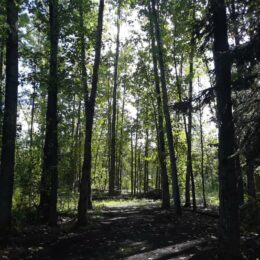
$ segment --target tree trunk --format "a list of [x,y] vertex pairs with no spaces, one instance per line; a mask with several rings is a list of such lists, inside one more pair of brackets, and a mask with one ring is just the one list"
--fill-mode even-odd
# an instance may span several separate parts
[[181,215],[181,206],[179,189],[177,169],[176,159],[174,147],[174,142],[173,137],[171,120],[168,105],[168,96],[166,84],[165,67],[163,57],[163,47],[161,34],[159,22],[159,17],[158,13],[156,9],[156,0],[152,0],[152,8],[153,18],[155,26],[155,34],[157,42],[158,61],[159,61],[161,85],[163,97],[163,108],[166,126],[166,129],[169,149],[171,168],[172,181],[173,191],[173,195],[174,203],[177,215]]
[[137,180],[137,194],[141,194],[142,190],[141,183],[142,180],[141,175],[142,171],[141,156],[141,146],[139,146],[138,153],[138,173],[137,177],[138,175]]
[[42,176],[41,177],[41,184],[40,201],[39,210],[43,223],[48,222],[50,226],[55,226],[57,223],[57,197],[58,175],[58,148],[57,125],[58,121],[57,116],[57,103],[58,81],[58,64],[57,60],[58,52],[58,0],[49,0],[49,11],[50,45],[50,66],[49,77],[48,96],[46,118],[46,128],[44,148]]
[[[82,169],[82,175],[84,174],[83,172],[86,171],[86,161],[88,161],[89,160],[85,157],[89,155],[88,154],[87,152],[89,143],[88,142],[87,132],[89,131],[88,126],[89,128],[89,120],[88,115],[89,111],[88,96],[89,95],[88,90],[87,78],[86,59],[86,53],[85,55],[86,47],[85,36],[84,29],[85,31],[84,24],[84,19],[83,2],[81,2],[80,5],[80,29],[81,27],[80,34],[81,55],[81,71],[82,85],[84,92],[85,112],[85,134],[84,153],[84,157]],[[91,186],[91,176],[90,174],[86,180],[87,192],[87,209],[92,209],[92,205]]]
[[133,183],[134,189],[133,188],[134,194],[135,195],[136,195],[137,189],[138,167],[137,163],[138,143],[138,132],[139,116],[139,98],[136,103],[137,103],[137,112],[135,126],[135,136],[134,153],[134,179]]
[[159,173],[160,175],[159,171],[159,167],[157,165],[156,169],[155,180],[155,187],[156,191],[158,189],[160,189],[159,184]]
[[134,195],[136,195],[137,189],[137,185],[138,171],[137,158],[138,160],[137,156],[138,156],[137,152],[138,153],[137,149],[138,147],[138,131],[136,126],[135,142],[134,153]]
[[[31,112],[31,116],[29,134],[29,143],[30,159],[30,163],[28,171],[29,175],[28,177],[29,181],[28,193],[29,197],[29,207],[33,206],[32,205],[32,196],[33,178],[33,138],[33,130],[35,111],[35,99],[37,94],[36,93],[36,81],[37,80],[33,79],[33,91],[31,99],[31,107],[32,105]],[[34,72],[36,75],[36,64],[34,67]]]
[[1,156],[0,179],[0,231],[8,230],[11,225],[11,218],[12,202],[13,190],[14,176],[15,154],[16,129],[17,111],[18,74],[18,30],[17,26],[18,18],[18,5],[17,1],[11,0],[6,1],[7,23],[9,27],[7,31],[6,52],[6,78],[5,101],[5,105],[3,123],[2,152]]
[[145,154],[144,167],[144,193],[146,194],[148,192],[149,186],[149,166],[148,162],[149,148],[149,133],[147,128],[146,130],[146,135],[145,148],[145,152],[144,156]]
[[131,194],[133,197],[134,193],[134,152],[133,137],[133,129],[131,129]]
[[3,114],[3,96],[4,90],[3,85],[4,75],[3,71],[4,65],[4,53],[5,43],[4,38],[0,40],[0,157],[1,157],[2,139],[2,132]]
[[86,130],[85,143],[84,160],[83,165],[82,176],[80,186],[80,194],[78,206],[78,225],[86,225],[86,215],[87,211],[88,199],[90,193],[91,171],[92,154],[91,153],[93,123],[94,117],[95,106],[97,90],[98,82],[98,77],[100,61],[101,53],[102,42],[103,20],[104,4],[104,0],[100,0],[99,4],[98,23],[96,35],[95,57],[93,70],[92,81],[92,86],[90,96],[87,103],[86,110]]
[[[187,122],[186,117],[184,113],[182,114],[184,125],[184,129],[186,137],[187,147],[187,157],[186,168],[185,189],[185,202],[184,206],[186,207],[190,207],[191,206],[190,201],[190,189],[191,175],[193,180],[192,164],[191,143],[192,118],[192,107],[190,107],[189,110],[188,121],[188,125]],[[176,75],[177,89],[179,98],[179,102],[183,102],[181,86],[180,79],[181,76],[182,78],[183,57],[181,60],[180,65],[181,69],[180,70],[180,74],[179,72],[178,74],[176,57],[174,56],[175,73]],[[190,82],[189,87],[189,96],[192,95],[192,82]],[[193,64],[190,64],[190,70],[193,70]],[[191,102],[191,98],[189,98],[190,104]]]
[[[193,85],[193,76],[194,72],[193,65],[194,54],[195,44],[195,37],[194,33],[192,33],[191,42],[190,64],[190,73],[189,78],[190,76],[189,83],[189,90],[188,97],[189,101],[188,120],[188,128],[186,133],[187,141],[187,178],[189,178],[190,176],[192,187],[192,199],[193,209],[195,212],[196,208],[196,202],[195,185],[193,169],[192,164],[192,108]],[[195,15],[195,8],[194,10],[194,17]]]
[[[110,87],[108,87],[108,99],[107,101],[108,105],[107,122],[107,163],[106,180],[110,181],[109,180],[109,176],[111,160],[111,107],[112,109],[111,104],[110,98],[111,94]],[[108,86],[110,86],[110,83],[108,79]],[[109,182],[108,185],[109,187]]]
[[[233,29],[235,44],[236,47],[238,47],[240,43],[240,36],[241,38],[238,28],[238,24],[236,20],[238,14],[235,5],[235,1],[233,0],[230,3],[231,10],[230,11],[230,17],[232,21],[233,25],[232,27]],[[236,160],[236,169],[238,177],[238,191],[239,201],[239,205],[243,205],[244,203],[244,192],[243,179],[243,175],[241,169],[240,158],[239,153],[237,153]],[[237,73],[239,78],[241,79],[241,82],[243,82],[244,66],[238,61],[236,65],[237,69]],[[238,148],[238,140],[235,140],[236,146],[236,151]]]
[[121,121],[120,134],[120,138],[118,156],[118,171],[117,175],[118,177],[117,182],[117,186],[120,193],[121,191],[121,186],[122,168],[122,158],[123,134],[124,122],[125,106],[125,102],[126,88],[126,84],[124,81],[123,94],[122,108],[121,115]]
[[[158,144],[158,157],[161,171],[162,185],[162,208],[169,208],[170,206],[170,201],[169,184],[167,171],[165,146],[164,133],[163,116],[162,105],[160,85],[160,81],[159,77],[157,61],[158,56],[156,52],[155,36],[154,29],[154,24],[152,19],[150,19],[150,30],[152,46],[153,69],[154,74],[155,86],[155,90],[157,105],[157,112],[158,116],[157,117],[158,119],[154,118],[156,122],[158,120],[157,134]],[[157,187],[160,187],[158,183],[159,182],[157,179]],[[150,6],[149,5],[149,9],[151,9]]]
[[82,104],[80,100],[78,107],[77,114],[77,121],[75,135],[76,135],[75,138],[76,139],[75,144],[75,154],[76,164],[77,166],[75,170],[76,170],[76,175],[74,181],[74,191],[75,193],[78,189],[79,191],[79,183],[81,175],[81,110]]
[[120,0],[118,1],[117,28],[116,51],[115,57],[114,70],[114,78],[113,99],[112,119],[111,132],[111,159],[109,175],[109,194],[112,195],[115,193],[115,185],[116,165],[116,125],[117,105],[117,98],[118,78],[118,62],[119,58],[120,40],[120,27],[121,9],[121,5]]
[[201,167],[200,171],[202,180],[202,187],[203,203],[203,207],[206,208],[207,206],[205,192],[205,183],[204,166],[204,138],[203,134],[202,117],[203,114],[202,107],[200,107],[200,115],[199,119],[200,131],[200,140],[201,158]]
[[216,81],[217,107],[217,112],[219,124],[219,194],[220,202],[219,211],[220,215],[219,224],[220,231],[219,242],[219,255],[224,259],[239,259],[239,247],[240,243],[239,222],[238,193],[237,195],[237,176],[235,166],[235,160],[234,156],[235,148],[234,130],[232,110],[231,93],[231,64],[229,56],[229,50],[227,30],[227,20],[225,2],[224,0],[211,0],[211,6],[213,14],[214,42],[214,57]]

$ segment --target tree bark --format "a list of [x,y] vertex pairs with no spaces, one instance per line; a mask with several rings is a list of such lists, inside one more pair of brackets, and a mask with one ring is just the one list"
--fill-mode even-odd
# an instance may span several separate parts
[[[138,151],[138,130],[136,126],[135,140],[134,153],[134,195],[136,195],[137,191],[137,183],[138,179],[137,181],[138,175],[138,164],[137,166],[138,157],[137,159],[138,153],[137,155]],[[138,114],[137,116],[137,122],[138,120]]]
[[[108,107],[107,120],[107,164],[106,179],[109,181],[109,175],[111,160],[111,107],[112,109],[110,98],[111,94],[110,87],[108,87],[108,94],[107,96],[108,98],[107,103]],[[108,81],[108,86],[110,85],[109,79]],[[109,185],[109,183],[108,182],[108,187]]]
[[137,189],[138,167],[137,163],[138,159],[137,157],[138,155],[138,138],[139,118],[139,98],[136,103],[137,103],[137,112],[135,126],[135,136],[134,153],[134,174],[133,187],[134,195],[136,195]]
[[234,126],[233,121],[231,95],[231,64],[229,56],[229,48],[227,30],[227,19],[225,1],[223,0],[210,0],[213,16],[214,38],[214,56],[216,83],[217,105],[217,112],[219,124],[219,196],[220,200],[219,211],[220,215],[219,224],[220,231],[219,240],[219,256],[226,259],[239,259],[240,238],[239,227],[239,213],[237,187],[237,176],[235,166],[235,160],[234,155],[235,149]]
[[54,226],[57,224],[57,197],[58,175],[58,146],[57,127],[58,123],[57,114],[57,105],[58,83],[58,63],[57,59],[58,55],[58,0],[49,0],[49,11],[50,45],[50,62],[49,79],[48,94],[46,118],[46,128],[44,148],[42,176],[41,177],[41,185],[40,200],[39,211],[44,223],[48,222],[49,225]]
[[155,33],[157,44],[158,59],[159,63],[161,79],[161,84],[163,100],[163,108],[166,126],[166,129],[169,149],[171,169],[173,192],[174,205],[176,210],[177,215],[181,215],[181,206],[179,189],[177,169],[176,159],[174,147],[174,142],[173,137],[171,120],[169,111],[168,102],[168,96],[166,84],[165,67],[163,56],[163,47],[161,34],[159,22],[159,18],[158,13],[156,9],[156,0],[152,0],[152,9],[153,17],[155,28]]
[[206,208],[207,206],[205,191],[205,183],[204,166],[204,137],[203,133],[202,116],[203,114],[202,107],[200,107],[199,121],[200,131],[200,140],[201,158],[201,165],[200,170],[202,182],[202,187],[203,203],[203,207]]
[[95,57],[93,70],[92,81],[92,86],[90,96],[87,103],[86,110],[86,118],[87,118],[85,142],[85,153],[83,165],[82,176],[80,186],[80,194],[78,206],[78,225],[85,225],[87,221],[86,217],[87,211],[88,197],[90,193],[91,172],[92,154],[92,138],[93,124],[95,108],[96,97],[98,84],[98,77],[100,61],[101,54],[102,40],[103,22],[104,4],[104,0],[100,0],[99,4],[98,23],[96,36]]
[[[185,189],[185,202],[184,206],[186,207],[190,207],[191,206],[190,199],[190,191],[191,175],[193,180],[192,164],[191,143],[192,118],[192,109],[191,105],[189,109],[188,120],[188,125],[187,122],[186,117],[184,113],[182,114],[184,125],[184,129],[186,137],[187,149],[187,157],[186,168]],[[183,102],[181,86],[180,79],[182,77],[183,57],[181,60],[180,65],[181,69],[180,70],[180,74],[179,72],[178,74],[176,57],[174,55],[174,61],[176,78],[177,88],[179,98],[179,102]],[[189,90],[192,87],[192,82],[190,82],[189,86]],[[190,70],[192,69],[193,71],[193,65],[190,64]],[[189,97],[191,93],[192,95],[192,89],[190,90]],[[191,98],[189,98],[190,104],[191,102]]]
[[109,175],[109,194],[112,195],[115,193],[115,185],[116,165],[116,125],[117,105],[117,98],[118,78],[118,63],[119,59],[120,39],[120,29],[121,5],[120,0],[118,0],[117,21],[117,31],[116,46],[116,50],[114,68],[114,79],[113,98],[112,115],[111,136],[111,159]]
[[[87,131],[89,131],[88,126],[89,122],[88,113],[89,106],[88,101],[89,96],[88,89],[87,77],[86,60],[86,47],[85,36],[84,29],[85,31],[84,22],[84,21],[83,0],[82,2],[81,0],[80,7],[80,29],[81,27],[80,34],[81,55],[81,71],[82,85],[84,92],[85,113],[85,134],[84,153],[84,157],[82,169],[82,175],[84,174],[83,172],[86,171],[86,161],[89,160],[85,157],[89,155],[88,154],[87,152],[88,148]],[[91,176],[88,176],[86,185],[87,187],[87,209],[92,209],[92,204],[91,183]]]
[[[194,33],[192,33],[191,42],[190,64],[190,73],[189,78],[190,76],[189,83],[189,90],[188,97],[189,101],[188,120],[188,126],[186,134],[187,142],[187,178],[191,178],[192,190],[192,199],[193,209],[195,212],[196,208],[196,202],[195,185],[193,169],[192,164],[192,108],[193,85],[193,80],[194,68],[193,61],[194,57],[195,41],[195,37]],[[192,16],[195,16],[195,9],[194,10],[194,15]],[[188,194],[189,196],[189,191]]]
[[141,183],[142,180],[141,175],[142,171],[141,156],[141,146],[139,146],[138,153],[138,168],[136,169],[138,169],[137,173],[138,171],[137,178],[137,194],[141,194],[142,190]]
[[134,152],[133,137],[133,127],[131,130],[131,194],[133,197],[134,193]]
[[148,192],[149,186],[149,165],[148,161],[149,151],[149,133],[147,128],[146,130],[146,135],[145,148],[145,152],[144,156],[145,154],[144,167],[144,193],[146,194]]
[[79,183],[81,175],[81,110],[82,104],[80,100],[78,107],[77,114],[77,121],[75,133],[75,154],[76,164],[77,166],[75,170],[76,170],[76,175],[74,181],[74,191],[75,193],[78,189],[79,191]]
[[[153,70],[154,74],[155,86],[155,90],[157,105],[157,112],[158,116],[157,117],[158,125],[157,129],[158,147],[158,157],[161,171],[162,185],[162,208],[169,208],[170,206],[170,201],[169,184],[167,171],[166,158],[165,144],[164,135],[163,114],[162,107],[161,93],[160,86],[160,82],[158,70],[158,65],[155,40],[155,36],[153,19],[151,17],[150,20],[150,29],[152,48]],[[157,182],[157,186],[160,187],[158,184]],[[149,5],[149,9],[151,9],[150,6]]]
[[[239,205],[243,205],[244,203],[244,192],[243,179],[243,175],[241,169],[240,157],[239,153],[237,153],[236,160],[236,167],[238,178],[238,191],[239,201]],[[234,35],[235,45],[237,48],[240,44],[240,37],[241,37],[239,33],[238,26],[238,25],[236,20],[237,14],[238,16],[234,0],[231,0],[230,5],[230,12],[231,16],[230,17],[232,21],[233,25],[233,31]],[[241,78],[241,82],[243,82],[243,77],[244,71],[243,64],[240,64],[242,63],[238,61],[236,65],[237,69],[237,73],[240,80]],[[236,138],[235,143],[236,151],[238,148],[238,141]]]
[[2,139],[2,132],[3,114],[3,94],[4,90],[3,86],[4,72],[3,74],[4,62],[4,55],[5,43],[4,38],[0,40],[0,157],[1,157]]
[[123,140],[123,134],[124,122],[125,106],[125,102],[126,88],[126,84],[124,81],[123,94],[122,108],[121,115],[121,121],[120,134],[120,138],[118,156],[118,172],[117,177],[118,175],[117,184],[117,185],[119,192],[121,192],[121,188],[122,172],[122,158]]
[[14,0],[6,0],[7,23],[8,27],[6,45],[6,77],[5,100],[5,105],[3,123],[2,152],[1,156],[0,179],[0,228],[1,232],[9,229],[11,225],[11,218],[12,202],[13,190],[14,176],[15,154],[16,129],[17,117],[17,103],[18,81],[18,28],[17,24],[18,20],[18,3]]
[[[34,78],[32,83],[33,87],[33,91],[31,99],[31,117],[30,121],[29,138],[29,143],[30,159],[30,163],[28,171],[29,173],[29,178],[28,176],[29,182],[28,192],[29,198],[29,207],[31,207],[32,203],[32,195],[33,177],[33,130],[35,111],[35,107],[36,91],[36,81]],[[36,74],[36,64],[34,67],[34,74]]]

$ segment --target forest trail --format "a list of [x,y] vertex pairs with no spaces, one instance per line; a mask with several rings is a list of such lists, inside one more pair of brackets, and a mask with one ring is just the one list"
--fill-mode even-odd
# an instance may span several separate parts
[[190,259],[212,245],[216,240],[217,220],[211,217],[184,211],[182,218],[177,218],[172,210],[167,211],[161,210],[157,203],[152,202],[144,205],[133,205],[125,204],[118,206],[107,206],[99,210],[95,210],[89,214],[89,224],[87,228],[70,231],[65,231],[66,228],[60,228],[55,231],[51,229],[40,230],[34,229],[25,236],[22,243],[16,235],[16,241],[20,241],[23,245],[18,246],[14,249],[9,248],[9,254],[6,259],[104,259],[126,259],[130,260],[153,259]]
[[[64,251],[54,249],[53,259],[127,259],[131,260],[152,259],[171,259],[176,256],[178,258],[182,255],[189,258],[203,246],[205,246],[205,241],[213,239],[216,229],[212,225],[212,221],[205,221],[205,217],[184,213],[183,219],[177,219],[174,215],[172,211],[162,211],[157,205],[134,206],[120,205],[122,206],[106,207],[102,212],[100,223],[90,231],[83,234],[83,239],[72,244]],[[185,217],[185,222],[182,221]]]

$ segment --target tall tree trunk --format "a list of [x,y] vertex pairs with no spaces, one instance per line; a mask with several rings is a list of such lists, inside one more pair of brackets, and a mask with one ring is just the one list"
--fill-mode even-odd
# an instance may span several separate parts
[[[138,127],[136,126],[135,140],[134,153],[134,195],[136,195],[137,189],[137,185],[138,171],[138,167],[137,163],[138,157],[137,159],[138,153],[137,155],[138,151]],[[138,121],[138,114],[137,116],[137,123]]]
[[13,190],[14,176],[15,154],[16,129],[17,111],[18,74],[18,29],[17,25],[18,19],[18,3],[14,0],[6,0],[7,24],[9,27],[7,31],[6,52],[6,78],[5,101],[5,105],[3,123],[2,152],[1,156],[0,179],[0,231],[8,230],[11,225],[11,218],[12,202]]
[[[185,207],[189,207],[191,206],[190,199],[190,188],[191,178],[192,180],[192,194],[195,195],[194,180],[193,176],[192,163],[192,145],[191,141],[192,121],[192,86],[193,82],[191,77],[190,79],[189,86],[189,100],[190,104],[188,116],[188,124],[186,117],[184,113],[182,114],[187,145],[187,157],[186,168],[185,189]],[[176,56],[174,54],[175,77],[176,75],[177,89],[179,98],[179,102],[183,102],[182,92],[180,78],[182,77],[183,57],[181,58],[180,67],[180,72],[178,73],[177,63]],[[190,77],[194,76],[193,75],[193,61],[190,56]],[[194,43],[192,42],[190,47],[194,48]],[[193,203],[195,201],[193,198]],[[176,142],[177,144],[177,139]],[[192,197],[194,198],[195,196]]]
[[121,120],[120,135],[120,139],[118,153],[118,172],[117,177],[118,175],[117,185],[120,192],[121,190],[121,185],[122,167],[122,158],[123,134],[124,122],[125,106],[125,102],[126,88],[126,84],[124,81],[123,94],[122,108],[121,115]]
[[[152,48],[153,68],[155,83],[155,90],[157,105],[157,115],[158,113],[157,120],[155,117],[155,122],[158,120],[157,134],[158,144],[158,157],[160,165],[162,181],[162,208],[169,208],[170,206],[170,201],[169,184],[167,171],[166,158],[165,144],[164,135],[163,114],[162,107],[161,93],[160,86],[160,82],[158,70],[158,62],[157,60],[158,56],[156,52],[155,35],[153,21],[151,17],[150,19],[150,29]],[[158,183],[157,182],[157,186],[160,187]],[[150,7],[149,5],[149,9],[152,9]]]
[[133,197],[134,193],[134,152],[133,137],[133,127],[131,130],[131,194]]
[[88,201],[88,197],[90,193],[91,188],[89,184],[91,182],[91,178],[92,148],[91,150],[92,144],[92,136],[94,115],[96,98],[98,82],[98,77],[100,61],[101,54],[102,40],[103,22],[104,4],[104,0],[100,0],[99,4],[98,23],[96,35],[95,57],[93,70],[92,81],[92,86],[90,96],[87,103],[86,110],[86,119],[87,124],[86,124],[84,160],[83,165],[82,176],[80,186],[80,193],[78,207],[78,225],[85,225],[87,220],[86,219],[87,207]]
[[[30,163],[28,171],[29,173],[28,180],[29,178],[29,185],[28,190],[29,194],[29,207],[31,207],[32,203],[32,195],[33,177],[33,129],[35,112],[35,108],[36,90],[36,81],[34,78],[32,85],[33,83],[33,91],[31,99],[31,117],[29,133],[29,143],[30,159]],[[34,72],[36,75],[36,64],[34,67]]]
[[[190,63],[189,88],[188,95],[189,103],[188,118],[187,145],[188,149],[187,154],[187,167],[188,177],[189,175],[191,179],[192,189],[192,199],[193,209],[195,212],[196,208],[196,204],[195,183],[193,170],[192,163],[192,111],[193,107],[192,107],[193,87],[193,82],[194,66],[193,62],[195,49],[195,37],[194,33],[192,33],[191,40],[191,44]],[[193,8],[193,19],[195,19],[195,8]]]
[[117,31],[116,46],[116,50],[114,68],[114,78],[113,99],[113,104],[111,132],[111,159],[109,175],[109,195],[113,195],[115,191],[115,185],[116,165],[116,125],[117,105],[117,98],[118,78],[118,63],[119,59],[120,39],[120,27],[121,7],[121,0],[118,0],[117,21]]
[[4,38],[0,40],[0,157],[1,157],[2,139],[2,132],[3,114],[3,94],[4,90],[3,86],[4,72],[3,74],[4,62],[4,55],[5,43]]
[[[191,132],[192,127],[190,127],[192,124],[192,107],[189,108],[188,123],[184,113],[182,114],[184,126],[185,136],[186,134],[187,150],[187,157],[186,168],[185,189],[185,207],[190,207],[190,186],[192,171],[192,166],[191,143],[189,140],[190,135],[191,137]],[[178,73],[177,62],[175,54],[174,57],[175,74],[176,78],[177,88],[179,98],[179,102],[183,102],[182,92],[180,79],[182,76],[183,58],[181,58],[180,67],[180,73]],[[192,86],[192,82],[190,82],[189,86],[189,90],[191,90]],[[193,69],[193,65],[190,64],[190,69],[194,70]],[[192,95],[192,90],[191,92]],[[177,139],[176,142],[177,144]]]
[[145,152],[144,156],[145,154],[144,167],[144,193],[147,193],[148,192],[149,184],[149,166],[148,162],[149,148],[149,134],[148,129],[146,129],[146,133],[145,148]]
[[205,183],[204,166],[204,137],[203,130],[202,119],[203,113],[201,105],[200,108],[199,118],[200,134],[200,140],[201,158],[201,165],[200,170],[202,182],[202,187],[203,203],[203,207],[206,208],[207,206],[205,191]]
[[40,212],[43,222],[48,222],[52,226],[57,225],[57,197],[58,175],[58,155],[57,118],[57,104],[58,82],[58,63],[57,59],[58,53],[58,0],[49,0],[49,19],[50,41],[50,66],[49,77],[48,96],[46,118],[46,128],[44,148],[43,162],[43,166],[41,180],[40,205],[39,208]]
[[[80,4],[80,10],[79,8],[80,14],[80,29],[81,27],[80,34],[81,55],[81,71],[82,85],[84,92],[85,113],[85,134],[84,153],[84,157],[82,169],[82,175],[84,174],[83,172],[86,171],[86,163],[87,159],[86,156],[88,156],[87,149],[88,151],[87,132],[88,130],[89,132],[88,126],[89,122],[87,121],[89,120],[88,116],[88,112],[87,110],[89,109],[88,98],[89,93],[88,92],[87,74],[86,63],[86,48],[85,35],[84,30],[85,32],[84,21],[83,1],[81,1]],[[92,177],[88,176],[86,186],[87,184],[87,209],[92,209],[92,205],[91,186],[91,178]]]
[[[109,176],[111,160],[111,107],[112,109],[111,105],[110,96],[111,98],[110,83],[108,79],[108,97],[107,103],[108,107],[107,120],[107,164],[106,179],[109,181]],[[108,184],[109,187],[109,182]]]
[[[243,205],[244,203],[244,191],[243,180],[243,176],[241,168],[240,157],[239,153],[237,153],[236,160],[236,169],[238,177],[238,191],[239,201],[239,205]],[[230,17],[232,21],[233,25],[234,35],[235,45],[237,48],[240,44],[240,37],[241,37],[239,32],[237,20],[237,16],[238,14],[236,9],[235,2],[234,0],[231,0],[230,5],[231,9],[230,11],[231,15]],[[237,67],[237,72],[238,76],[241,80],[242,83],[243,81],[244,67],[239,60],[236,65]],[[238,140],[235,140],[236,150],[238,149]]]
[[[154,119],[156,131],[157,145],[157,153],[158,155],[157,160],[159,165],[156,166],[155,179],[155,189],[158,190],[163,189],[163,187],[160,187],[160,176],[161,178],[160,172],[161,174],[160,167],[160,160],[159,155],[160,151],[159,136],[159,129],[157,116],[156,112],[157,110],[154,104],[153,103],[154,113]],[[167,171],[167,166],[166,168],[166,173]],[[169,189],[169,184],[168,186],[168,191]],[[170,199],[170,194],[169,196],[169,201]],[[168,179],[168,175],[167,173],[167,177]],[[166,163],[166,158],[165,161]],[[164,136],[163,137],[164,139]],[[163,199],[163,196],[162,197]]]
[[226,259],[239,259],[240,234],[239,231],[239,213],[237,187],[237,176],[235,166],[235,160],[234,156],[235,148],[234,130],[232,110],[231,93],[231,64],[229,56],[229,48],[227,30],[227,21],[225,1],[223,0],[211,0],[211,6],[213,14],[214,42],[214,56],[216,83],[217,105],[217,110],[219,125],[219,194],[220,202],[219,211],[220,215],[219,224],[220,231],[219,242],[219,256]]
[[161,34],[159,22],[159,17],[158,13],[156,9],[156,0],[152,0],[152,9],[153,17],[155,28],[155,34],[157,42],[157,46],[158,58],[160,70],[160,75],[163,100],[163,108],[166,126],[166,129],[169,149],[171,168],[173,195],[174,203],[177,215],[181,215],[181,206],[179,189],[177,169],[176,159],[174,147],[174,142],[173,137],[171,120],[169,111],[168,102],[168,96],[166,84],[165,67],[163,55],[163,47]]
[[138,138],[139,120],[139,100],[138,98],[136,102],[137,104],[137,112],[135,124],[135,136],[134,153],[134,179],[133,183],[134,189],[134,195],[136,195],[137,190],[137,186],[138,170],[137,163],[138,143]]
[[139,146],[138,153],[138,173],[137,184],[137,188],[138,194],[141,194],[142,192],[142,186],[141,184],[142,180],[141,176],[142,172],[141,155],[141,146]]
[[77,114],[77,121],[75,133],[75,154],[76,166],[77,166],[75,170],[76,170],[76,174],[74,180],[74,192],[75,192],[79,189],[78,184],[79,183],[81,174],[80,175],[81,169],[81,131],[81,110],[82,104],[80,100],[78,107]]

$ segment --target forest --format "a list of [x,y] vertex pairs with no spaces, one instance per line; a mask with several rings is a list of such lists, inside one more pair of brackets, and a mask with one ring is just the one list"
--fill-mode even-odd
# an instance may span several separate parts
[[154,259],[260,259],[260,0],[64,0],[0,0],[0,233],[0,259],[127,259],[131,260]]

